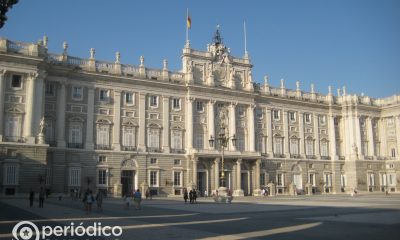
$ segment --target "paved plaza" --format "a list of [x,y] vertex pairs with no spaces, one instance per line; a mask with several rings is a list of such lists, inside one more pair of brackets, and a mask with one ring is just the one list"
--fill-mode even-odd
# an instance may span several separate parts
[[[0,239],[13,239],[12,230],[17,223],[23,220],[28,220],[39,226],[47,225],[51,226],[76,224],[91,225],[95,222],[100,222],[104,226],[121,226],[123,233],[118,239],[252,239],[377,239],[392,238],[397,235],[400,228],[400,195],[396,194],[389,195],[375,194],[352,197],[345,195],[339,195],[256,197],[250,197],[236,198],[232,204],[218,204],[213,202],[211,198],[199,198],[197,204],[184,204],[183,199],[177,198],[158,198],[143,201],[141,210],[135,210],[133,206],[129,210],[124,209],[122,199],[106,199],[104,203],[104,212],[99,212],[94,208],[92,213],[87,215],[83,210],[83,206],[81,200],[61,199],[51,198],[46,200],[44,208],[39,208],[36,201],[33,208],[29,208],[28,199],[14,198],[0,198]],[[74,239],[117,239],[114,237],[83,237]],[[49,239],[58,239],[53,236]]]

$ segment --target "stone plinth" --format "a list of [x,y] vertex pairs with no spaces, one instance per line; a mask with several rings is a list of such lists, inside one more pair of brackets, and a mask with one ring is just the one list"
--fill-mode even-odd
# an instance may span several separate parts
[[45,137],[44,133],[39,133],[37,137],[37,144],[45,144]]
[[231,203],[233,199],[234,198],[230,195],[228,195],[227,188],[225,187],[220,187],[219,189],[218,187],[218,192],[214,197],[214,201],[217,203]]

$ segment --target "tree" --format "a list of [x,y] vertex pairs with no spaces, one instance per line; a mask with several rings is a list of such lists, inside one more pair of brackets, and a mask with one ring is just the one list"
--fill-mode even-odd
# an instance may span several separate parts
[[0,0],[0,27],[1,29],[4,25],[7,19],[7,18],[6,14],[11,7],[15,4],[18,3],[18,0]]

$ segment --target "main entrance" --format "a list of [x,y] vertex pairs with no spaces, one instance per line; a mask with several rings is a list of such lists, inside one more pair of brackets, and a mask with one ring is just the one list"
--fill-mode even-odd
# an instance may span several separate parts
[[129,194],[131,195],[135,186],[135,181],[134,183],[135,177],[134,179],[135,173],[135,171],[133,170],[122,170],[121,173],[121,178],[122,192],[122,196]]
[[302,177],[302,175],[300,174],[293,174],[293,182],[296,187],[297,190],[303,190]]

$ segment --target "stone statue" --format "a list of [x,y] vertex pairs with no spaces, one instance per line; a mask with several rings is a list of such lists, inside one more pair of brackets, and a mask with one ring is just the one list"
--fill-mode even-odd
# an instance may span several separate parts
[[44,134],[45,127],[46,123],[45,125],[45,120],[43,116],[42,118],[39,125],[39,134]]
[[192,72],[193,68],[192,64],[194,64],[189,60],[187,60],[186,69],[187,67],[187,72],[190,73]]
[[352,146],[353,149],[353,153],[356,155],[358,155],[358,148],[356,144],[354,142]]
[[264,77],[264,85],[269,85],[269,77],[270,76],[266,75]]
[[208,63],[207,66],[207,70],[208,76],[212,76],[213,74],[213,64],[212,63]]
[[234,67],[233,66],[230,70],[230,81],[234,81],[235,71]]

